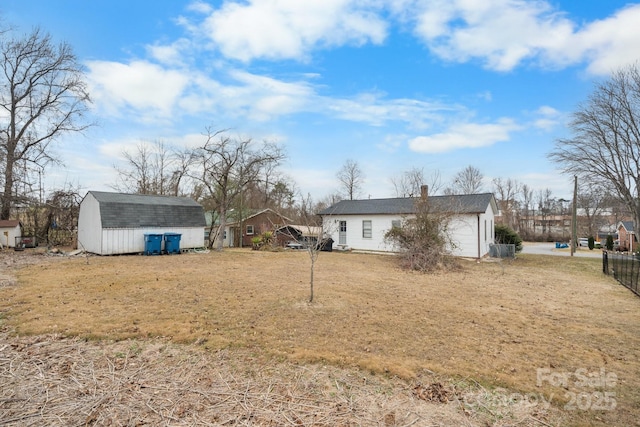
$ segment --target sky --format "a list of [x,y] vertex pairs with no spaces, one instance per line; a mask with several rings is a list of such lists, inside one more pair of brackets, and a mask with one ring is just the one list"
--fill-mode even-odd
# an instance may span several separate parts
[[103,0],[0,0],[0,19],[24,35],[38,25],[56,41],[70,44],[84,68],[91,98],[91,120],[97,124],[83,134],[66,134],[55,143],[55,153],[65,161],[64,167],[44,171],[47,190],[71,184],[84,190],[110,191],[117,175],[114,166],[123,165],[123,153],[143,142],[161,141],[177,147],[194,147],[205,142],[205,129],[228,129],[231,136],[278,143],[288,156],[280,169],[295,182],[301,194],[318,200],[341,189],[335,174],[349,158],[356,161],[364,173],[361,198],[395,197],[392,179],[413,168],[422,168],[427,179],[438,173],[444,186],[469,165],[484,174],[484,191],[491,191],[493,178],[514,179],[537,190],[550,189],[554,197],[571,199],[573,183],[547,157],[558,139],[570,136],[571,113],[591,94],[595,84],[640,58],[640,3],[622,1],[568,0],[267,0],[192,1],[170,0],[139,1]]

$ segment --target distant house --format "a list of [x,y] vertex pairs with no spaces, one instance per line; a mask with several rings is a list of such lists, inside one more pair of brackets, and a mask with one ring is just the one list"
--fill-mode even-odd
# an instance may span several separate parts
[[226,224],[223,247],[251,247],[253,238],[267,231],[275,232],[276,229],[291,221],[289,218],[285,217],[277,212],[267,208],[251,214],[241,220],[234,221]]
[[617,226],[618,235],[619,243],[619,249],[622,251],[628,251],[632,252],[637,250],[638,244],[635,233],[634,229],[634,225],[633,221],[620,221]]
[[142,253],[145,249],[145,234],[180,233],[179,249],[199,248],[204,246],[204,233],[205,221],[203,207],[189,198],[90,191],[81,202],[78,223],[78,248],[100,255],[109,255],[133,253]]
[[15,247],[16,243],[16,238],[20,239],[22,236],[22,228],[21,224],[19,220],[0,220],[0,247]]
[[[344,200],[320,212],[323,220],[324,235],[332,237],[335,247],[346,247],[357,250],[394,252],[394,248],[384,241],[384,234],[394,226],[400,226],[403,219],[415,215],[416,198],[387,198],[389,199]],[[445,196],[429,196],[429,201],[435,211],[453,213],[449,224],[450,236],[456,247],[451,250],[454,255],[464,257],[481,258],[488,254],[490,244],[494,243],[494,218],[498,211],[496,201],[492,193]],[[427,197],[426,190],[422,197]]]

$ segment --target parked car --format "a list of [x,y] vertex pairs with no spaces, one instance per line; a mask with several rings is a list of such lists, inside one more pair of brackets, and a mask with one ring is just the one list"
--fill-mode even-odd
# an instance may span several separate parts
[[578,245],[581,247],[588,247],[588,238],[579,238]]

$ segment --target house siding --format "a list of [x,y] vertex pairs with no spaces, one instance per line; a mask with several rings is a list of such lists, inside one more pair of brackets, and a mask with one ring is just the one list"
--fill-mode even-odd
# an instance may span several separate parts
[[[323,215],[323,226],[325,235],[329,235],[334,241],[334,248],[339,246],[339,221],[347,221],[346,246],[355,250],[378,251],[392,252],[396,250],[392,245],[384,241],[384,235],[392,226],[393,221],[403,220],[415,216],[412,214],[349,214]],[[488,255],[490,246],[494,241],[494,221],[495,211],[491,202],[484,212],[477,213],[457,214],[450,221],[448,225],[452,246],[448,248],[455,256],[475,258],[480,258]],[[364,220],[371,220],[371,238],[362,238]]]
[[[328,216],[323,218],[323,232],[334,240],[334,247],[338,246],[339,238],[339,221],[347,221],[347,226],[346,245],[352,248],[356,249],[372,251],[393,251],[392,247],[384,241],[384,235],[392,226],[392,221],[400,218],[396,215],[343,215],[341,216]],[[363,238],[363,221],[371,220],[371,238]]]

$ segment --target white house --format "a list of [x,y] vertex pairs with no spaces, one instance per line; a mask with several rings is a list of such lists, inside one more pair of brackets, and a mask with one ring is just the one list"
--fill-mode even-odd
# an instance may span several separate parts
[[[381,251],[391,252],[395,249],[384,241],[384,234],[394,226],[400,226],[402,220],[415,215],[416,198],[389,198],[387,199],[344,200],[320,212],[323,220],[323,233],[334,240],[334,247],[344,246],[356,250]],[[488,254],[490,244],[494,244],[494,217],[498,211],[496,201],[492,193],[483,194],[440,196],[429,196],[429,202],[435,211],[453,213],[449,223],[450,237],[455,246],[452,250],[453,255],[464,257],[481,258]]]
[[180,249],[199,248],[204,247],[204,227],[206,226],[203,207],[189,198],[90,191],[81,202],[78,223],[78,247],[92,253],[103,255],[110,255],[132,253],[140,253],[145,251],[145,234],[163,235],[168,232],[181,234],[179,244]]
[[21,226],[20,221],[16,220],[0,220],[0,248],[5,247],[15,247],[16,241],[16,237],[22,237],[22,230]]

